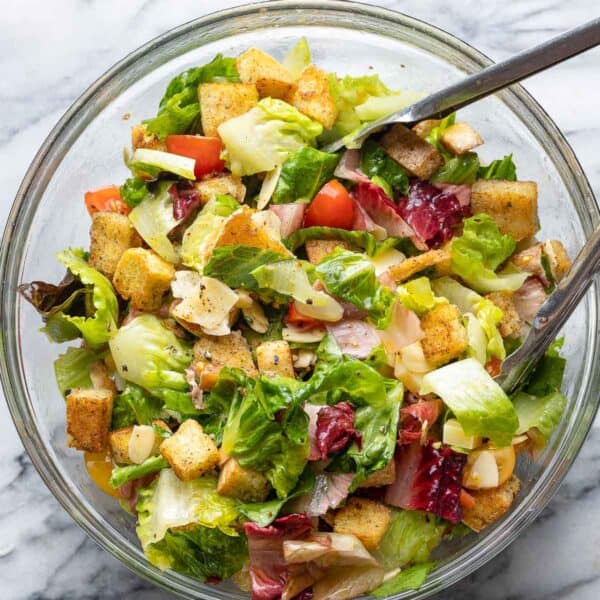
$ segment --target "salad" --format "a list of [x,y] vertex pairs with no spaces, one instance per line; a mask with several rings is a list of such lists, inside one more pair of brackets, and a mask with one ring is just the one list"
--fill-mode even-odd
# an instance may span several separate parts
[[[541,304],[570,267],[569,257],[559,240],[538,241],[537,184],[520,180],[511,154],[485,165],[474,150],[484,142],[479,132],[455,116],[422,122],[410,129],[398,124],[355,147],[349,135],[362,125],[413,102],[419,95],[390,90],[376,74],[355,77],[326,72],[314,64],[305,38],[280,62],[256,47],[185,71],[170,81],[155,116],[132,128],[132,149],[124,157],[131,175],[124,183],[86,192],[85,203],[91,218],[89,249],[69,248],[57,254],[67,273],[58,284],[37,281],[20,286],[20,292],[41,313],[47,338],[56,343],[72,342],[54,363],[58,388],[66,400],[66,445],[84,453],[84,463],[95,483],[136,519],[138,539],[150,563],[213,584],[230,578],[256,600],[350,598],[367,593],[381,597],[420,587],[435,564],[436,548],[449,538],[482,530],[504,515],[520,492],[515,466],[521,452],[537,457],[559,423],[567,400],[560,390],[565,366],[557,339],[521,390],[509,397],[494,380],[506,355],[519,346]],[[346,135],[347,149],[334,155],[318,148]]]

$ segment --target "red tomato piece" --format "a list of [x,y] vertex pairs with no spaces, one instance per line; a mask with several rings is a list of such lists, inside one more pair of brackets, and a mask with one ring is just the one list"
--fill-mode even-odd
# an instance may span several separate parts
[[97,212],[114,212],[125,215],[128,215],[131,209],[121,198],[120,191],[118,186],[109,186],[92,191],[86,192],[84,196],[86,206],[89,214],[93,216]]
[[194,159],[196,160],[195,169],[195,175],[197,179],[209,173],[222,171],[226,164],[221,160],[220,156],[222,149],[221,139],[214,137],[208,137],[193,135],[168,135],[166,138],[166,146],[168,152]]
[[297,309],[293,301],[289,306],[288,312],[285,318],[285,322],[290,325],[306,331],[311,331],[323,327],[323,324],[320,320],[301,314]]
[[319,226],[325,226],[343,229],[352,229],[354,218],[354,205],[347,190],[341,183],[336,180],[331,180],[322,187],[310,204],[306,212],[304,220],[304,227]]
[[495,377],[499,375],[501,371],[502,362],[498,357],[493,357],[486,363],[485,367],[486,371],[493,377]]

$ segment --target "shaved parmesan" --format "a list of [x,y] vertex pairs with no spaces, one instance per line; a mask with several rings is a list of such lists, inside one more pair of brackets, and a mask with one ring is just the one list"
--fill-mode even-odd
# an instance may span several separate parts
[[155,433],[153,427],[148,425],[135,425],[129,438],[128,451],[130,460],[135,464],[140,464],[146,460],[151,455],[155,442]]

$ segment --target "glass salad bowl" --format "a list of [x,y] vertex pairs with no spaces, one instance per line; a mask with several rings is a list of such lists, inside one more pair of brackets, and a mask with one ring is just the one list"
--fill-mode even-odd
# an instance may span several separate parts
[[[438,29],[401,14],[347,1],[280,1],[244,6],[200,18],[169,32],[138,49],[108,71],[80,97],[57,124],[37,154],[20,187],[6,229],[1,248],[2,351],[1,374],[7,401],[17,428],[32,461],[48,487],[80,526],[100,545],[140,575],[170,591],[192,598],[241,598],[246,596],[228,583],[212,587],[173,572],[161,572],[145,559],[136,537],[134,519],[89,479],[80,453],[66,448],[64,401],[54,382],[53,361],[64,348],[46,342],[39,332],[40,320],[34,310],[16,295],[18,283],[37,279],[58,281],[64,272],[54,256],[61,249],[86,245],[89,222],[82,199],[84,191],[126,179],[121,148],[129,143],[130,126],[154,114],[163,91],[170,78],[187,68],[208,62],[216,54],[235,55],[254,45],[280,58],[302,35],[308,38],[316,64],[329,71],[354,75],[376,73],[393,89],[430,92],[490,63],[486,57],[463,42]],[[561,424],[542,456],[535,463],[523,457],[517,468],[523,489],[508,514],[482,534],[465,536],[443,545],[435,554],[438,565],[420,590],[399,594],[397,598],[424,598],[456,582],[498,554],[534,520],[553,495],[577,455],[596,412],[600,398],[600,363],[595,359],[598,343],[598,311],[600,297],[594,286],[567,325],[564,353],[568,360],[565,391],[570,401]],[[512,151],[521,178],[539,182],[541,239],[559,238],[573,257],[598,220],[599,212],[582,169],[561,133],[539,105],[518,85],[463,111],[460,117],[472,123],[487,141],[480,153],[484,163]]]

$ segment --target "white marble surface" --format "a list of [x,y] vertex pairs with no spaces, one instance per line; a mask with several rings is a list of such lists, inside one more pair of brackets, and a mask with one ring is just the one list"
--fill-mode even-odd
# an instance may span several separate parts
[[[40,143],[70,103],[111,64],[144,42],[170,28],[205,13],[244,2],[219,0],[66,0],[5,2],[0,9],[0,160],[0,225],[5,221],[17,186]],[[169,596],[132,574],[85,536],[51,496],[26,457],[4,405],[0,401],[0,581],[4,599],[165,598]],[[561,599],[590,600],[600,598],[600,428],[597,423],[559,493],[537,522],[507,550],[469,578],[440,596],[447,599]],[[498,60],[599,14],[600,8],[596,0],[463,0],[454,3],[437,0],[377,0],[371,3],[397,9],[445,28]],[[598,195],[600,191],[600,169],[598,99],[600,91],[600,50],[596,50],[531,80],[525,84],[565,132]]]

